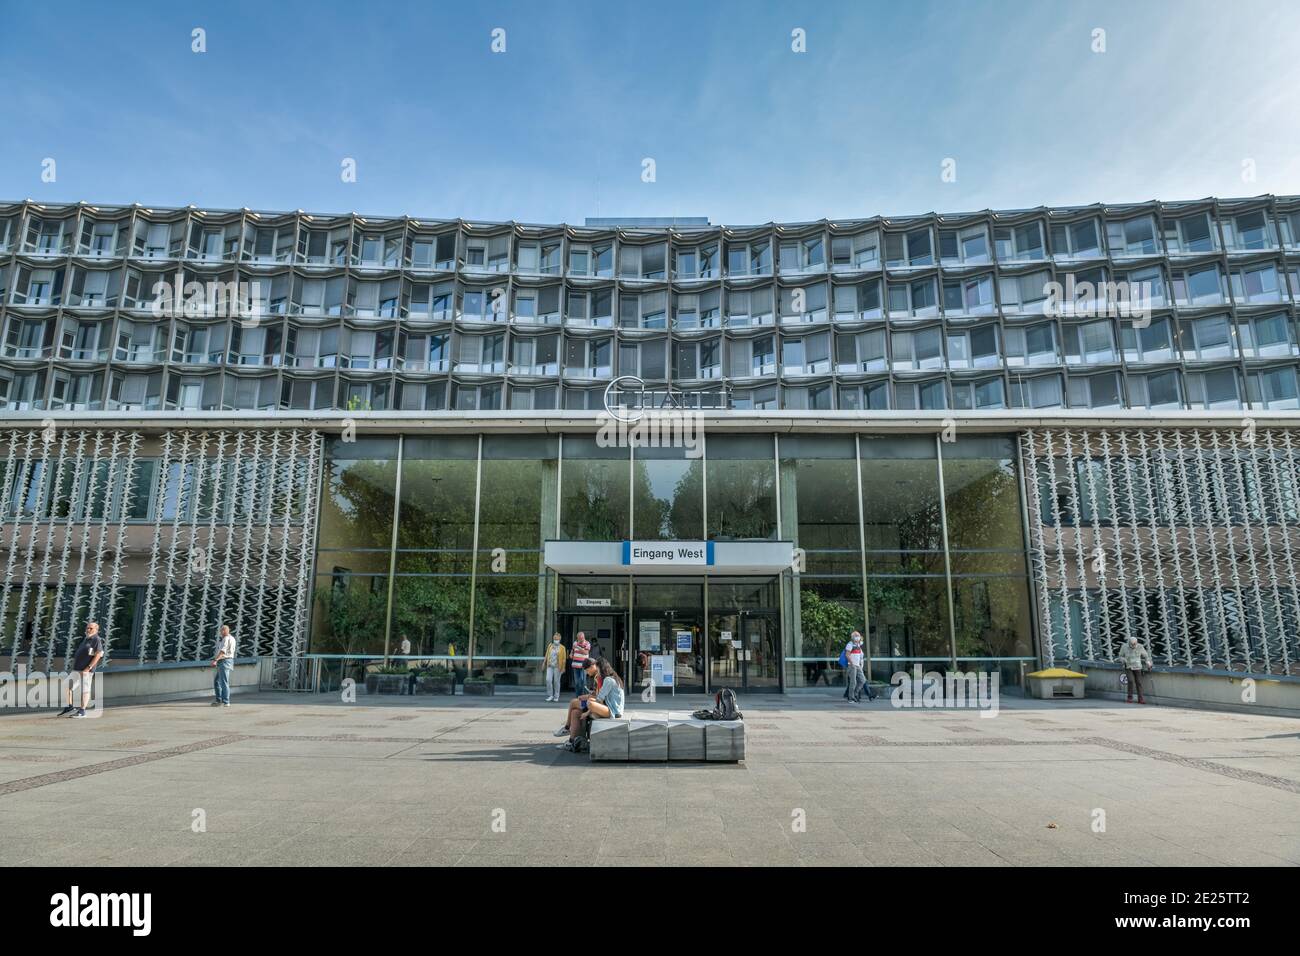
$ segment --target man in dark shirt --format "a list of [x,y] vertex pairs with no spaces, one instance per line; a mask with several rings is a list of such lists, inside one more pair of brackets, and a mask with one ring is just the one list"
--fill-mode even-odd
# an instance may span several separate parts
[[[99,633],[99,624],[92,620],[86,625],[85,635],[76,648],[72,659],[67,690],[67,706],[61,711],[60,716],[73,712],[73,718],[84,718],[86,714],[85,709],[90,699],[93,681],[94,669],[103,656],[103,643]],[[79,689],[81,694],[80,705],[74,707],[73,700],[74,689]]]

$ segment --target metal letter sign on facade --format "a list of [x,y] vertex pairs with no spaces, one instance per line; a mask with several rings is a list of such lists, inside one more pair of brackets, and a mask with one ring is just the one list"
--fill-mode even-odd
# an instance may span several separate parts
[[675,565],[710,566],[714,564],[714,543],[710,541],[664,541],[660,542],[646,541],[623,541],[623,564],[632,566],[645,565]]

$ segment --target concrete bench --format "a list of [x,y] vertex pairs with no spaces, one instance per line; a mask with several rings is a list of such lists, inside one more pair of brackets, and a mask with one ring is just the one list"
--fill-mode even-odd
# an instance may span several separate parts
[[738,762],[745,758],[745,732],[743,720],[719,721],[699,720],[684,712],[629,713],[617,719],[594,719],[591,726],[590,741],[590,756],[592,761],[647,761],[651,762],[680,761]]

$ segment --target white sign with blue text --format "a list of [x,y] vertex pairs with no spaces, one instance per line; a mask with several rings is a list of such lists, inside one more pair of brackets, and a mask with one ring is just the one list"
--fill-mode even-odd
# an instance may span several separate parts
[[623,564],[629,566],[644,566],[648,565],[669,566],[709,566],[714,564],[714,541],[623,541]]

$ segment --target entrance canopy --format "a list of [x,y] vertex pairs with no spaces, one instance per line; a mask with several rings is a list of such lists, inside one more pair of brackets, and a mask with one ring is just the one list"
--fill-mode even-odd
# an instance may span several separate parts
[[610,541],[606,542],[576,541],[546,541],[544,547],[544,560],[547,568],[563,574],[636,575],[775,575],[792,566],[794,543],[787,541]]

